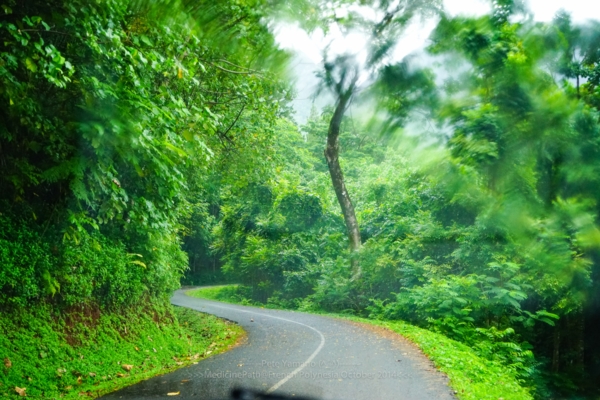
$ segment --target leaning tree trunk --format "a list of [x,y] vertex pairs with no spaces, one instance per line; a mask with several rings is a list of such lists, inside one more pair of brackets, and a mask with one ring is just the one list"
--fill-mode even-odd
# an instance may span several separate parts
[[346,92],[339,95],[337,104],[329,125],[326,148],[324,153],[326,158],[333,186],[339,203],[343,213],[352,252],[351,263],[354,275],[356,276],[360,274],[360,266],[355,254],[361,248],[361,240],[359,227],[354,208],[345,185],[342,171],[339,162],[339,138],[341,122],[352,94],[352,89]]

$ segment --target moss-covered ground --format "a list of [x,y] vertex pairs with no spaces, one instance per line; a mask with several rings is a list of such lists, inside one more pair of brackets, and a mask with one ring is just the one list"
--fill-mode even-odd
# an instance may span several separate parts
[[153,376],[166,373],[224,351],[234,346],[245,333],[239,326],[209,315],[178,307],[163,305],[142,305],[125,310],[105,311],[93,308],[71,309],[56,313],[49,305],[32,310],[16,310],[0,314],[0,398],[20,398],[24,396],[37,399],[70,399],[85,396],[94,398]]

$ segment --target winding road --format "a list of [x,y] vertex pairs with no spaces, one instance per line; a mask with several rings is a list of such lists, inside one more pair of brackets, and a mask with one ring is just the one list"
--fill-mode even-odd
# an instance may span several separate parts
[[[383,329],[334,318],[289,311],[274,310],[235,305],[190,297],[182,290],[178,290],[171,299],[172,304],[219,316],[239,323],[249,333],[245,342],[232,350],[204,360],[193,366],[181,369],[167,375],[156,377],[102,397],[104,399],[129,399],[184,398],[219,400],[227,399],[232,388],[242,387],[274,394],[282,394],[299,398],[348,400],[371,399],[417,400],[434,399],[438,400],[455,399],[447,385],[447,380],[415,346],[400,336]],[[179,392],[179,397],[167,397],[167,392]]]

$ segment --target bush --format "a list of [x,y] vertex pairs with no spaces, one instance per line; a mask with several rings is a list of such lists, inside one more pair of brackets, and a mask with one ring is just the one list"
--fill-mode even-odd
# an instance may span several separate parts
[[[82,231],[74,238],[60,240],[57,230],[42,230],[32,222],[0,214],[0,306],[5,308],[27,306],[46,299],[64,307],[89,304],[105,307],[115,307],[134,303],[143,296],[165,297],[179,286],[179,280],[187,261],[185,254],[180,248],[177,240],[168,235],[152,234],[137,248],[129,250],[123,241],[110,238],[97,231],[90,233]],[[133,251],[143,252],[145,256]]]
[[12,221],[7,217],[0,214],[0,305],[23,306],[47,293],[53,293],[58,289],[55,282],[50,278],[50,271],[53,271],[56,261],[50,250],[48,243],[43,242],[41,237],[30,227],[22,221]]
[[143,280],[147,268],[138,255],[127,253],[124,245],[118,242],[113,242],[98,234],[89,236],[85,235],[79,243],[70,242],[66,244],[61,261],[63,269],[57,279],[60,284],[60,296],[67,306],[77,305],[93,299],[103,306],[121,305],[131,303],[133,299],[139,299],[146,290]]

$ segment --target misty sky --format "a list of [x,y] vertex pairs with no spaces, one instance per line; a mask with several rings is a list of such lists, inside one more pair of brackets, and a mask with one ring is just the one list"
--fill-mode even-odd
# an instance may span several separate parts
[[[313,32],[310,36],[297,26],[287,25],[278,25],[275,30],[277,40],[283,48],[293,51],[296,55],[292,67],[292,72],[296,81],[297,98],[294,105],[297,113],[296,118],[298,122],[303,123],[308,116],[312,103],[312,98],[318,81],[313,72],[318,69],[322,60],[323,49],[328,46],[331,53],[342,53],[347,52],[366,55],[362,50],[366,45],[367,38],[357,34],[344,36],[334,28],[330,34],[325,37],[320,31]],[[528,5],[536,21],[551,21],[558,10],[563,9],[571,13],[574,22],[584,22],[590,19],[600,20],[600,0],[528,0]],[[425,23],[415,23],[408,28],[400,41],[393,55],[394,59],[399,60],[409,54],[424,48],[429,35],[436,25],[436,19]],[[490,0],[444,0],[445,10],[452,15],[481,15],[490,11]],[[317,102],[318,107],[328,103],[328,98]]]

